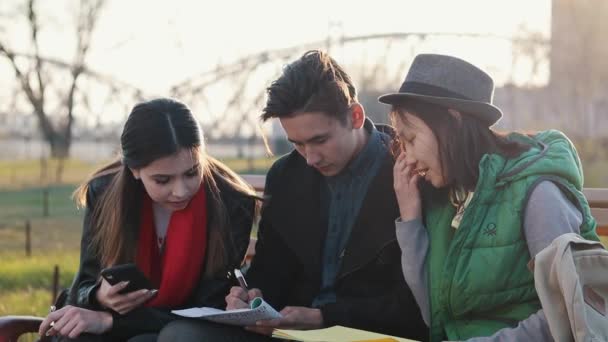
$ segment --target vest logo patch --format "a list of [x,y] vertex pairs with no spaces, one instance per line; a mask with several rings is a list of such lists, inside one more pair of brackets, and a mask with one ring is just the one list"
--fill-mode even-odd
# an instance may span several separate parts
[[487,236],[496,236],[497,234],[497,228],[495,224],[493,223],[489,223],[483,230],[483,234]]

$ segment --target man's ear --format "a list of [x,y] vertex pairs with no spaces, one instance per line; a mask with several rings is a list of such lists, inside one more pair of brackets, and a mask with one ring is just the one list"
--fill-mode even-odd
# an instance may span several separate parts
[[364,109],[362,105],[358,103],[353,103],[350,108],[351,120],[353,129],[359,129],[363,127],[365,120],[365,113]]
[[131,172],[133,176],[136,180],[139,180],[140,178],[140,170],[138,169],[129,168],[129,169]]

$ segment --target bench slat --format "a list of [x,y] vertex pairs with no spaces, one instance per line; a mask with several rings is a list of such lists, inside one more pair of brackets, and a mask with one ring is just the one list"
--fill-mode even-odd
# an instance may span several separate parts
[[254,188],[257,192],[261,192],[261,194],[264,190],[265,182],[265,176],[263,175],[255,175],[245,174],[247,175],[242,175],[242,178]]
[[595,208],[608,208],[608,188],[584,188],[583,192],[589,203],[590,207]]
[[606,208],[591,208],[591,212],[593,216],[596,220],[598,227],[597,231],[599,235],[601,235],[608,236],[608,209]]

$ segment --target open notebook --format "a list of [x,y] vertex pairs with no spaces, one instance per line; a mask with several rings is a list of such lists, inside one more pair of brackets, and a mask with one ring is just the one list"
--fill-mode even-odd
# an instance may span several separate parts
[[313,330],[296,330],[274,329],[272,337],[280,338],[297,341],[314,342],[369,342],[373,341],[378,342],[414,342],[414,340],[407,339],[361,330],[339,326],[334,326],[329,328]]
[[262,320],[273,319],[283,317],[276,310],[261,298],[257,297],[250,302],[250,309],[239,309],[226,311],[208,307],[192,308],[181,310],[173,310],[172,313],[183,317],[198,318],[207,320],[219,323],[242,326],[255,325],[255,321]]

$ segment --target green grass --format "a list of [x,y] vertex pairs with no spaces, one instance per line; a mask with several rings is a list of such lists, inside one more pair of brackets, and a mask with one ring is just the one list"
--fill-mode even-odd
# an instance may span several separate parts
[[272,164],[276,159],[275,157],[270,157],[268,158],[261,158],[252,160],[242,159],[226,159],[220,160],[233,170],[240,174],[265,174]]
[[[56,168],[58,164],[58,160],[47,160],[46,170],[42,165],[41,160],[21,160],[19,161],[0,161],[0,189],[11,189],[29,187],[38,187],[43,185],[56,183]],[[69,159],[65,161],[62,179],[62,184],[77,184],[84,180],[90,173],[103,164],[103,162],[93,164],[78,160],[73,159]]]
[[81,231],[82,211],[77,210],[70,196],[74,189],[73,185],[49,187],[49,216],[43,216],[43,189],[39,188],[0,191],[0,251],[7,252],[17,255],[25,255],[25,225],[29,220],[31,229],[31,248],[34,253],[42,251],[61,251],[78,249]]
[[0,257],[2,261],[0,268],[0,315],[12,314],[45,316],[52,301],[52,290],[54,267],[59,264],[60,284],[59,289],[68,287],[78,267],[78,250],[64,252],[58,251],[46,252],[42,251],[30,257],[17,256],[13,254],[3,253]]
[[44,192],[48,191],[49,217],[59,218],[72,217],[79,214],[74,203],[71,199],[71,195],[75,188],[75,185],[57,185],[59,186],[39,187],[20,189],[0,190],[0,219],[4,222],[30,218],[33,219],[39,219],[44,218],[43,206]]
[[[69,286],[78,265],[82,218],[82,213],[76,210],[70,196],[74,188],[73,184],[49,187],[49,217],[43,216],[42,205],[42,189],[38,188],[19,190],[10,190],[0,191],[0,252],[0,315],[12,314],[29,315],[45,315],[51,302],[54,265],[60,266],[60,288]],[[30,220],[31,232],[31,256],[26,258],[25,245],[25,221]]]
[[[47,160],[46,169],[39,160],[5,161],[0,161],[0,189],[17,189],[44,186],[48,184],[56,184],[56,171],[58,160]],[[83,161],[72,159],[65,160],[64,169],[61,179],[61,184],[78,184],[82,182],[99,167],[110,161],[101,161],[98,163],[88,163]],[[221,160],[225,164],[238,173],[246,173],[261,174],[265,173],[276,158],[270,156],[269,158],[245,159],[230,158]]]

